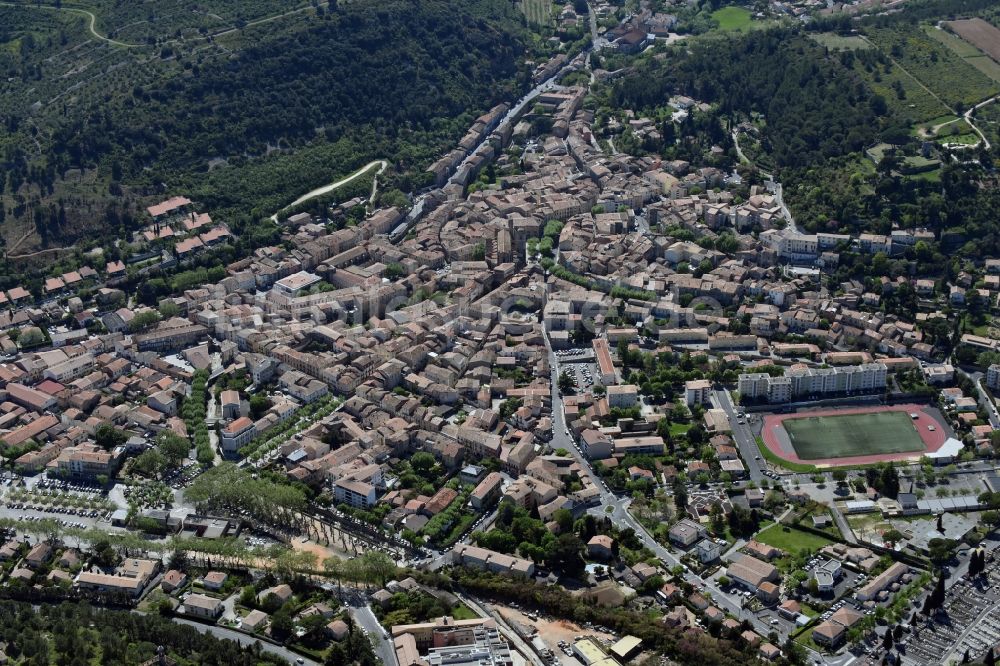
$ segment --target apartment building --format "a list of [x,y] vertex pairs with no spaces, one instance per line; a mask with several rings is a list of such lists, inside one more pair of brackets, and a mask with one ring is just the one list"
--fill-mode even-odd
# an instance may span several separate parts
[[256,429],[255,422],[248,417],[241,417],[223,427],[220,440],[223,451],[227,453],[233,453],[237,452],[252,441],[256,435]]
[[634,385],[612,385],[607,387],[607,395],[608,406],[612,408],[628,408],[636,405],[638,398],[638,388]]
[[986,378],[987,387],[995,391],[1000,390],[1000,364],[994,364],[988,367]]
[[483,548],[461,544],[456,546],[453,550],[453,554],[456,564],[488,570],[497,573],[508,573],[529,577],[533,576],[535,569],[534,563],[529,560],[499,553]]
[[884,363],[868,363],[858,365],[824,368],[792,367],[781,377],[772,377],[763,373],[746,373],[739,376],[738,386],[741,397],[751,400],[765,400],[771,403],[787,402],[794,398],[876,391],[886,388],[887,368]]
[[685,399],[688,407],[692,407],[696,405],[709,403],[712,388],[712,384],[710,380],[703,379],[701,380],[692,380],[685,382]]
[[334,488],[335,494],[335,499],[337,503],[344,503],[352,507],[359,508],[368,508],[372,506],[376,503],[378,498],[376,490],[374,486],[368,483],[352,480],[340,479],[336,481]]
[[56,461],[57,468],[59,475],[68,478],[72,478],[93,480],[100,476],[111,478],[116,471],[121,460],[123,451],[120,447],[111,451],[106,451],[93,444],[80,444],[82,445],[67,447],[61,451]]

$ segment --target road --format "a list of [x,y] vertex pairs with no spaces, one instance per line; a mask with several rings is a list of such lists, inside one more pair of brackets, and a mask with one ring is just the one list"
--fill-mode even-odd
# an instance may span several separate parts
[[[301,204],[309,200],[328,193],[349,183],[365,174],[375,166],[379,166],[376,176],[384,172],[388,165],[387,161],[383,160],[375,160],[348,176],[340,180],[315,189],[301,196],[290,204],[271,216],[271,220],[277,223],[279,214],[284,211]],[[374,197],[374,187],[373,185],[372,197]]]
[[355,623],[366,631],[375,648],[376,653],[382,661],[383,666],[398,666],[395,652],[392,642],[387,636],[384,629],[379,623],[367,602],[361,594],[353,597],[348,602],[349,611]]
[[987,391],[983,388],[982,383],[984,378],[984,374],[980,372],[965,373],[962,369],[957,369],[959,373],[966,374],[970,380],[974,383],[977,391],[979,404],[986,409],[990,423],[995,428],[1000,428],[1000,416],[994,402]]
[[203,634],[207,633],[221,639],[232,640],[243,646],[248,646],[256,643],[260,646],[262,651],[285,659],[290,665],[299,663],[311,666],[319,666],[318,662],[299,655],[283,647],[262,641],[237,631],[213,625],[208,625],[181,618],[174,618],[174,622],[191,626]]
[[[558,389],[558,363],[543,325],[543,335],[549,355],[552,395],[553,440],[550,446],[567,450],[580,463],[581,467],[600,491],[600,506],[592,508],[590,512],[595,515],[609,518],[620,529],[631,528],[643,544],[659,558],[668,569],[681,565],[679,559],[651,536],[644,526],[637,521],[628,510],[630,499],[617,497],[596,474],[572,438],[567,434],[561,399]],[[748,619],[756,630],[766,637],[771,628],[768,624],[743,609],[740,596],[723,592],[713,580],[704,579],[685,568],[684,579],[695,587],[709,593],[717,606],[741,620]],[[764,478],[757,467],[758,478]],[[754,463],[752,455],[747,463]]]
[[[973,115],[975,111],[984,106],[997,101],[1000,96],[994,96],[983,101],[977,104],[966,111],[963,116],[968,125],[978,134],[986,151],[991,149],[991,144],[982,131],[977,127],[973,121]],[[976,144],[968,147],[980,147]]]
[[713,404],[727,413],[732,429],[732,436],[746,465],[750,480],[758,483],[766,477],[763,473],[767,463],[760,459],[760,454],[755,437],[748,423],[739,423],[737,411],[727,390],[715,390],[712,395]]
[[491,618],[496,622],[498,631],[516,650],[524,656],[531,666],[546,666],[539,656],[506,622],[501,615],[488,606],[483,605],[463,594],[455,592],[456,597],[480,617]]
[[0,3],[0,6],[11,7],[22,9],[43,9],[55,11],[64,11],[79,14],[89,19],[88,30],[92,35],[99,40],[112,45],[128,48],[136,48],[143,45],[133,44],[118,41],[101,34],[96,31],[96,16],[89,11],[81,9],[68,7],[62,7],[38,4],[26,4]]
[[835,522],[843,537],[849,544],[856,545],[857,541],[850,526],[842,512],[832,503],[829,506],[831,514]]

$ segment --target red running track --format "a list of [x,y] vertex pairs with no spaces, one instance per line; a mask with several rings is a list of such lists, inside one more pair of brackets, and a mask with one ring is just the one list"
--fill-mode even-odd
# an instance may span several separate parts
[[[924,411],[928,405],[906,404],[900,405],[835,409],[824,409],[786,414],[772,414],[764,417],[761,435],[766,446],[773,454],[789,462],[822,466],[861,465],[918,458],[928,452],[936,452],[948,438],[944,425]],[[804,460],[799,458],[790,444],[786,448],[782,443],[782,437],[788,442],[788,437],[782,425],[785,420],[798,418],[858,414],[877,412],[895,412],[918,413],[918,419],[914,420],[917,432],[925,447],[925,451],[919,451]],[[928,425],[937,426],[933,432],[926,429]]]

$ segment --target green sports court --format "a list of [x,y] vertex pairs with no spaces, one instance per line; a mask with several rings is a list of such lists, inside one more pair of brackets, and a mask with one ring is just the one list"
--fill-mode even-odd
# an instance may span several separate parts
[[854,414],[792,417],[784,419],[781,424],[787,433],[789,441],[798,457],[803,460],[810,460],[899,453],[920,451],[925,449],[925,444],[914,421],[908,413],[901,411],[884,411]]

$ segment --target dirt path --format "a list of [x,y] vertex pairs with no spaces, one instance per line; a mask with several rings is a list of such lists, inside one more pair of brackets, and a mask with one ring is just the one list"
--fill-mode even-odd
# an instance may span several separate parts
[[[116,40],[100,33],[96,29],[96,16],[88,10],[73,7],[42,5],[36,5],[6,2],[0,2],[0,6],[16,8],[37,9],[56,11],[65,11],[81,15],[89,19],[88,30],[94,37],[108,44],[126,48],[138,48],[144,46],[143,44],[133,44]],[[193,37],[188,41],[200,40],[207,40],[237,32],[255,26],[268,23],[295,14],[314,9],[319,6],[329,7],[329,1],[314,5],[310,3],[284,12],[276,15],[265,17],[251,21],[240,27],[228,28],[206,36]],[[163,43],[169,44],[181,41],[177,39],[172,39]]]
[[271,216],[271,220],[277,223],[279,214],[284,211],[301,204],[309,200],[328,193],[345,185],[360,177],[370,171],[374,166],[379,166],[373,186],[371,197],[371,201],[374,201],[375,191],[375,187],[377,183],[377,176],[384,172],[388,165],[387,160],[376,160],[371,162],[352,174],[335,182],[315,189],[300,197]]
[[119,41],[108,37],[99,33],[96,29],[96,16],[91,12],[86,10],[70,7],[58,7],[46,5],[35,5],[0,2],[0,6],[28,9],[36,9],[56,11],[65,11],[85,16],[89,19],[88,30],[97,39],[116,46],[128,48],[135,48],[143,45],[138,44],[132,44]]
[[[14,255],[7,254],[5,258],[14,260],[25,259],[41,255],[52,252],[57,252],[72,251],[76,246],[68,246],[66,247],[48,248],[24,254]],[[25,236],[16,244],[18,245],[29,236]]]

